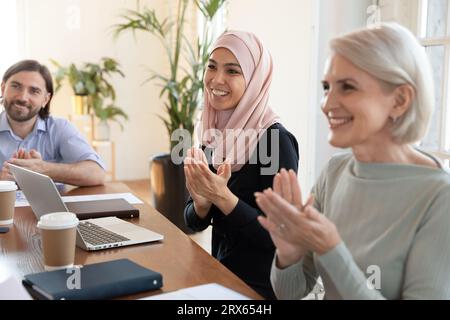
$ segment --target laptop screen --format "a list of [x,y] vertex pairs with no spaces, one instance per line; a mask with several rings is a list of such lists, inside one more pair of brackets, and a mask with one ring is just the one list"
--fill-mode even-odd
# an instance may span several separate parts
[[10,169],[17,183],[27,199],[37,219],[38,219],[43,215],[52,212],[63,212],[68,210],[61,197],[52,179],[45,175],[11,164],[9,164]]

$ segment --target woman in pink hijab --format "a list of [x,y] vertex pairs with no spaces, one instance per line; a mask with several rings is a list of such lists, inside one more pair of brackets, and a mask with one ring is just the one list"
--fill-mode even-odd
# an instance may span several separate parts
[[275,298],[269,279],[271,265],[276,249],[269,234],[258,222],[257,217],[262,214],[255,202],[254,194],[272,186],[273,178],[280,169],[298,171],[298,145],[295,137],[279,123],[279,118],[268,105],[269,91],[272,78],[272,58],[255,34],[239,31],[229,31],[220,36],[213,46],[204,78],[204,107],[200,137],[202,148],[191,148],[185,161],[186,184],[191,196],[185,210],[185,218],[188,226],[195,231],[202,231],[212,224],[212,255],[242,279],[256,291],[266,298]]

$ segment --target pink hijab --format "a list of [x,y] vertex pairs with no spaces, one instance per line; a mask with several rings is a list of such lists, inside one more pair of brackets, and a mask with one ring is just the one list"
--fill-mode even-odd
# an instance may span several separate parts
[[[269,52],[265,49],[260,41],[254,34],[241,31],[228,31],[221,35],[213,45],[211,52],[218,48],[226,48],[234,54],[241,67],[246,84],[246,89],[236,108],[231,110],[217,111],[211,107],[208,94],[204,94],[204,109],[202,117],[202,133],[200,141],[206,146],[214,149],[213,158],[213,164],[216,169],[226,159],[230,162],[232,172],[239,171],[255,150],[259,139],[266,129],[275,123],[279,122],[279,118],[268,105],[269,89],[272,78],[272,60]],[[218,129],[222,135],[220,140],[213,136],[211,129]],[[257,132],[258,134],[249,134],[249,132]]]

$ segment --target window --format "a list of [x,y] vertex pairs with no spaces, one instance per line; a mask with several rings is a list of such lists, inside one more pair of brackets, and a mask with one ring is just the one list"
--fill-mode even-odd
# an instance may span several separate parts
[[433,115],[429,133],[421,143],[423,148],[432,152],[445,161],[447,167],[449,167],[450,155],[450,97],[449,93],[450,77],[450,6],[448,0],[419,0],[419,13],[418,36],[428,55],[432,66],[436,94],[435,111]]
[[18,60],[18,49],[19,45],[18,36],[17,6],[16,0],[0,0],[0,30],[2,30],[2,50],[0,50],[0,78],[6,70],[6,69]]

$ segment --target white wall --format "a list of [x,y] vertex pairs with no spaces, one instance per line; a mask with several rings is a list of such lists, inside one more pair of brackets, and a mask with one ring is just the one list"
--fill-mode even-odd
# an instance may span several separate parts
[[418,30],[418,23],[419,7],[421,0],[380,0],[381,13],[381,17],[382,21],[394,21],[399,23],[410,29],[415,35]]
[[320,83],[324,68],[324,64],[328,54],[327,44],[329,39],[337,35],[365,25],[367,20],[366,11],[372,0],[284,0],[280,1],[266,0],[231,0],[228,9],[227,27],[251,31],[257,34],[272,53],[274,64],[274,78],[271,90],[271,104],[273,108],[281,117],[285,126],[298,138],[300,150],[300,172],[299,177],[305,194],[309,191],[324,165],[335,151],[327,142],[328,128],[325,118],[320,110],[320,102],[322,95]]
[[18,53],[19,44],[18,37],[17,18],[16,9],[17,11],[15,0],[4,0],[0,2],[0,30],[8,30],[8,32],[2,32],[2,40],[3,44],[8,44],[6,51],[4,47],[0,52],[0,78],[9,66],[16,62]]
[[310,92],[315,92],[316,96],[315,105],[316,120],[315,137],[315,144],[316,148],[312,162],[314,165],[314,177],[317,178],[330,157],[337,152],[343,151],[330,146],[327,138],[329,130],[327,121],[320,109],[320,102],[324,93],[319,83],[323,74],[325,62],[329,53],[328,46],[328,41],[332,38],[361,27],[365,27],[368,17],[366,13],[368,7],[372,4],[372,0],[319,0],[319,21],[318,19],[319,29],[317,47],[317,62],[316,66],[317,82],[316,90]]
[[315,69],[314,64],[313,50],[315,41],[314,34],[315,0],[284,0],[280,1],[266,0],[231,0],[227,7],[228,11],[226,23],[228,29],[241,29],[255,33],[261,40],[271,53],[274,63],[274,75],[271,89],[270,104],[275,112],[280,116],[285,127],[295,135],[299,143],[300,159],[299,177],[301,181],[307,184],[311,164],[309,162],[310,147],[308,143],[309,136],[313,129],[309,107],[311,103],[310,93],[315,91],[315,86],[311,81],[312,74]]
[[[116,179],[142,179],[148,177],[148,157],[168,150],[168,141],[166,130],[157,114],[163,115],[163,102],[159,98],[159,88],[151,84],[141,85],[148,75],[144,70],[150,67],[157,71],[164,70],[166,63],[165,54],[157,40],[148,34],[137,34],[136,42],[131,34],[124,34],[114,43],[111,32],[111,26],[120,22],[118,16],[126,9],[136,9],[137,0],[22,0],[25,15],[20,17],[26,38],[25,54],[21,58],[28,57],[37,59],[51,67],[48,59],[52,58],[63,64],[97,61],[104,56],[113,57],[121,63],[126,78],[117,77],[112,81],[116,88],[118,106],[122,107],[129,116],[129,120],[125,125],[123,133],[117,124],[112,123],[112,138],[116,143]],[[67,86],[55,95],[52,105],[52,113],[57,116],[67,117],[71,110],[71,89]],[[141,5],[147,4],[165,16],[168,9],[165,0],[141,0]]]

